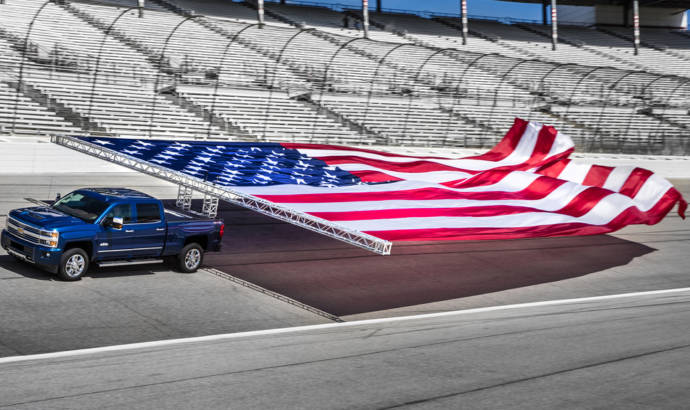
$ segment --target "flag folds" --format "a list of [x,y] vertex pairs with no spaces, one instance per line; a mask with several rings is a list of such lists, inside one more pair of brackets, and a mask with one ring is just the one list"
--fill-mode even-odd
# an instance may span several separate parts
[[630,224],[656,224],[678,203],[678,212],[683,218],[687,205],[682,196],[667,180],[641,168],[629,167],[611,167],[579,163],[568,158],[575,148],[570,138],[549,126],[517,119],[500,143],[485,154],[466,158],[416,157],[359,148],[316,144],[141,140],[79,137],[86,141],[238,191],[362,232],[390,241],[488,239],[599,234],[614,231]]

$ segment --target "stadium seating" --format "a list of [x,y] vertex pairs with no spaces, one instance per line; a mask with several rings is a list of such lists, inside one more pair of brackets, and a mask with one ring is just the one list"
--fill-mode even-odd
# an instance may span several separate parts
[[[644,70],[662,74],[673,74],[685,76],[690,76],[690,67],[685,60],[665,52],[645,47],[639,55],[635,56],[631,41],[593,28],[589,28],[573,26],[560,26],[559,31],[559,36],[562,40],[579,44],[581,48],[588,50],[603,56],[614,58],[628,66],[622,68]],[[548,27],[533,25],[533,29],[544,32],[548,32]],[[667,31],[669,36],[672,34]]]
[[[0,132],[8,133],[8,124],[15,124],[15,131],[56,132],[96,131],[122,136],[270,140],[359,144],[395,144],[429,146],[491,146],[518,115],[557,126],[581,144],[597,150],[587,141],[618,138],[622,143],[604,148],[629,152],[646,139],[658,141],[659,136],[681,138],[687,135],[690,88],[683,85],[690,76],[690,36],[663,29],[642,29],[643,45],[639,56],[633,55],[629,28],[561,26],[558,50],[551,50],[549,27],[533,24],[513,24],[471,19],[468,44],[463,46],[457,18],[371,12],[370,39],[361,39],[360,11],[333,6],[266,3],[266,26],[255,26],[256,10],[252,2],[208,0],[148,0],[141,19],[131,0],[66,0],[48,4],[35,20],[24,52],[24,36],[43,0],[7,0],[0,7]],[[22,70],[22,94],[15,98],[22,53],[26,56]],[[17,118],[13,119],[14,101],[18,101]]]
[[[345,14],[324,7],[270,3],[266,3],[266,9],[283,17],[287,21],[293,22],[293,24],[308,28],[317,28],[323,32],[350,37],[358,37],[362,35],[362,30],[361,21],[352,15],[348,15],[348,28],[345,28],[343,20]],[[369,26],[369,39],[376,41],[397,43],[408,42],[396,35],[380,29],[373,25]],[[359,27],[359,29],[354,28],[356,23]]]
[[78,133],[79,129],[32,100],[23,95],[17,95],[15,88],[11,88],[7,84],[0,82],[0,134],[8,134],[12,133],[21,134],[33,134],[64,133],[71,134]]
[[286,93],[278,91],[274,92],[259,90],[233,89],[224,89],[219,92],[214,99],[212,92],[199,87],[180,90],[181,95],[198,105],[210,109],[248,134],[257,136],[262,140],[271,140],[309,143],[327,140],[333,143],[373,143],[374,139],[368,140],[359,133],[343,125],[335,119],[328,117],[313,106],[290,98]]

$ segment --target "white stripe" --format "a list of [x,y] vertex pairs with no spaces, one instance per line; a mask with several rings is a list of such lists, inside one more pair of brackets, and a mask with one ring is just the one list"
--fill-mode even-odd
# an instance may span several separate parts
[[674,187],[672,184],[663,178],[656,175],[652,174],[645,182],[635,196],[634,199],[636,203],[643,204],[648,209],[659,201],[664,194],[670,189]]
[[614,168],[607,178],[603,188],[618,192],[622,187],[632,172],[636,168],[628,166],[620,166]]
[[552,157],[562,153],[574,147],[574,143],[570,137],[558,131],[556,137],[549,152],[546,157],[548,160]]
[[265,336],[318,330],[401,322],[407,321],[466,315],[537,307],[554,306],[639,297],[690,292],[690,288],[681,288],[634,292],[618,294],[523,303],[434,313],[406,316],[362,320],[340,323],[333,323],[292,327],[224,334],[136,343],[57,352],[0,358],[0,364],[4,364],[36,360],[41,360],[88,355],[102,353],[132,350],[213,341],[237,339],[260,336]]
[[579,163],[571,160],[556,178],[573,182],[580,184],[583,182],[592,165],[591,164]]

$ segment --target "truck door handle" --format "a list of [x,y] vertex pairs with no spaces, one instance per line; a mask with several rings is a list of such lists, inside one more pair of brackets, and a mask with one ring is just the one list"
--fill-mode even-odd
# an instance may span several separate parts
[[132,233],[135,231],[133,230],[125,230],[126,233]]
[[156,231],[163,231],[166,229],[164,228],[156,228]]

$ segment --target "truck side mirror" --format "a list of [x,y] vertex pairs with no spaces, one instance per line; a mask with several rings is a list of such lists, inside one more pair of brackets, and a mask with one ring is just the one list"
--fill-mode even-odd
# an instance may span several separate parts
[[111,225],[114,229],[121,230],[123,226],[123,218],[121,217],[113,217]]
[[55,202],[59,201],[61,198],[61,194],[59,193],[56,194]]

